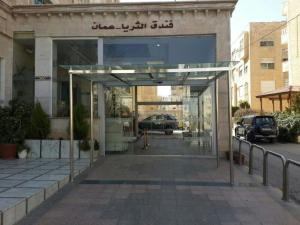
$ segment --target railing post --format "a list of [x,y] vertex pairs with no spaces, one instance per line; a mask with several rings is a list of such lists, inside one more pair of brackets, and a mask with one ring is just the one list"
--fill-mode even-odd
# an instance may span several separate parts
[[242,165],[241,162],[241,146],[242,142],[240,138],[239,141],[239,150],[238,148],[239,156],[239,165],[241,166]]
[[285,201],[289,201],[289,161],[286,161],[286,162],[283,169],[283,198],[281,198]]
[[268,152],[267,150],[264,154],[263,161],[263,185],[267,186],[268,184]]
[[249,156],[249,174],[252,175],[253,175],[253,148],[254,148],[253,144],[250,145]]

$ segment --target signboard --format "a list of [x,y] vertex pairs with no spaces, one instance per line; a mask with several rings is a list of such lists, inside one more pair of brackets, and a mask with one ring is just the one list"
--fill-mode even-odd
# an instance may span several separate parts
[[171,29],[174,27],[173,22],[172,20],[165,20],[162,22],[156,21],[158,20],[154,20],[149,23],[148,22],[144,22],[136,21],[135,23],[131,24],[123,23],[118,25],[110,24],[105,24],[94,22],[93,21],[93,25],[91,27],[92,30],[121,30],[124,32],[132,32],[136,30],[149,29],[154,30],[167,29]]

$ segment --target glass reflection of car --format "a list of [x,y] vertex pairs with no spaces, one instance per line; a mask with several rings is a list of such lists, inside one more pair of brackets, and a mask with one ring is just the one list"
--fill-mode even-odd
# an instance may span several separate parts
[[278,131],[276,122],[273,116],[259,116],[251,115],[249,116],[245,116],[237,123],[237,127],[235,129],[235,135],[238,137],[244,137],[247,141],[252,142],[253,142],[259,139],[267,139],[271,144],[277,137]]
[[160,114],[158,115],[153,115],[148,117],[141,121],[140,121],[138,125],[140,130],[146,130],[144,129],[151,130],[163,131],[166,133],[164,134],[171,135],[173,132],[173,130],[178,129],[178,123],[177,119],[173,116],[169,114]]

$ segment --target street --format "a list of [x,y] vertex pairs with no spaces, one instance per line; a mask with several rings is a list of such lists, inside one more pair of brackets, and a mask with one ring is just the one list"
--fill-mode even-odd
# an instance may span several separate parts
[[[264,147],[266,150],[270,150],[283,155],[288,159],[292,159],[300,162],[300,144],[286,143],[282,143],[276,142],[272,144],[260,141],[254,144]],[[282,187],[282,176],[283,178],[282,172],[283,170],[281,160],[271,155],[269,157],[269,184],[277,187],[281,189]],[[291,198],[299,203],[300,203],[300,168],[290,165],[290,190]],[[254,174],[262,176],[263,172],[263,161],[262,152],[254,150]],[[246,151],[246,145],[243,145],[242,149],[243,153],[245,153],[248,157],[248,151]]]

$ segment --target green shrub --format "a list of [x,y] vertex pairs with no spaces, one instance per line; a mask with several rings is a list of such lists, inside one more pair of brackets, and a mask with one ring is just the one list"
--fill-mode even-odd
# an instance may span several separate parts
[[74,119],[73,117],[74,125],[73,123],[74,129],[74,138],[77,140],[83,140],[87,139],[89,130],[89,125],[86,119],[88,115],[88,113],[84,107],[83,105],[76,105],[74,109]]
[[234,116],[236,111],[240,109],[238,106],[232,106],[232,118]]
[[240,101],[239,103],[239,107],[242,109],[249,109],[250,108],[250,104],[246,101]]
[[40,103],[36,103],[34,108],[32,112],[31,119],[29,127],[28,125],[27,133],[26,137],[32,139],[46,139],[50,132],[51,127],[50,122],[49,116],[48,115],[43,109]]
[[277,112],[272,114],[276,120],[278,127],[279,132],[278,136],[278,140],[282,142],[296,142],[297,138],[300,133],[300,114],[297,114],[293,112],[289,112],[288,111],[284,112]]
[[30,104],[14,99],[14,100],[10,101],[9,105],[4,107],[0,107],[0,143],[11,144],[23,144],[24,141],[27,128],[30,123],[30,118],[32,110],[32,106]]

